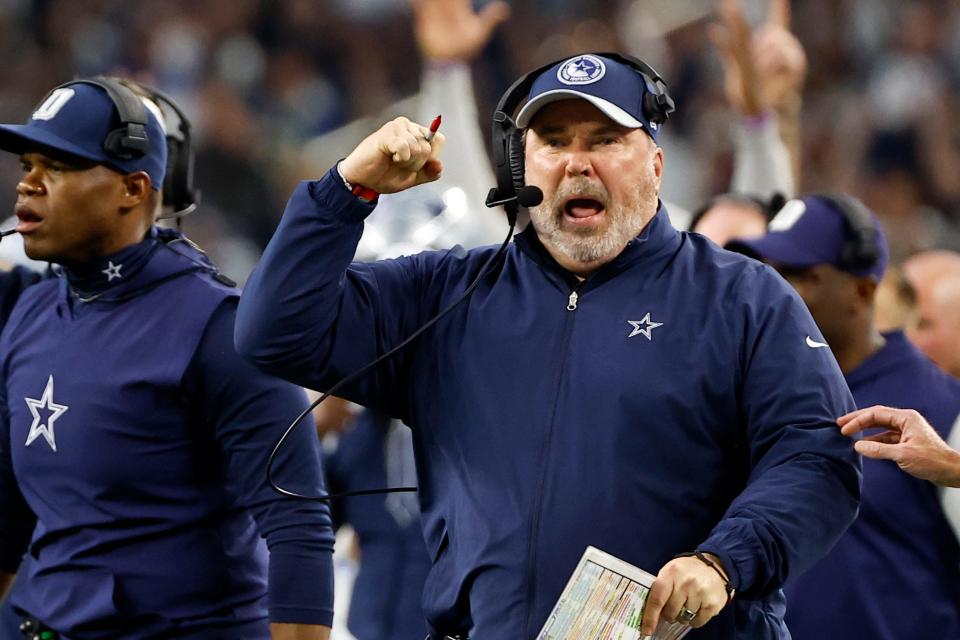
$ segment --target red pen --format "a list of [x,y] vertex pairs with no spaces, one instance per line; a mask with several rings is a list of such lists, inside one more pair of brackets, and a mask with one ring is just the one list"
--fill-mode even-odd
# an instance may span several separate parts
[[440,126],[442,119],[442,115],[437,115],[433,120],[430,125],[428,133],[425,136],[425,140],[430,143],[438,130]]

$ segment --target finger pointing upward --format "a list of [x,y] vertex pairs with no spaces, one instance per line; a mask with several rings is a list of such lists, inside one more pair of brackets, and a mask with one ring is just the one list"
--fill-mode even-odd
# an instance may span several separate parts
[[791,16],[791,8],[789,0],[771,0],[770,8],[768,14],[767,23],[773,25],[781,27],[786,30],[790,30]]

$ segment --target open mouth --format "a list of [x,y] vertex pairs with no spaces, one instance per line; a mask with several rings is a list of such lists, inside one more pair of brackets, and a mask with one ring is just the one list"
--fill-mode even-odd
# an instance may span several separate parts
[[588,223],[596,219],[605,209],[603,204],[599,201],[589,198],[572,198],[564,203],[564,212],[566,217],[576,223]]
[[43,222],[43,218],[28,207],[16,207],[16,215],[19,221],[16,227],[16,231],[22,234],[30,232]]

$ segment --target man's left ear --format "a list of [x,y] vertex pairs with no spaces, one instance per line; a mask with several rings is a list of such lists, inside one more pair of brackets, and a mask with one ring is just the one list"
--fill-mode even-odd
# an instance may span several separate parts
[[664,154],[662,148],[658,146],[654,158],[654,166],[655,174],[658,178],[662,177],[663,168],[664,162]]
[[124,175],[123,180],[122,207],[127,208],[132,208],[149,199],[152,183],[149,175],[142,171]]

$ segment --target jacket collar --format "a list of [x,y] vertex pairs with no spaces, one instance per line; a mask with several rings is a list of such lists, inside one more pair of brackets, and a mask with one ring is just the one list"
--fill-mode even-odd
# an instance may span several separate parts
[[[640,263],[653,268],[668,256],[673,254],[681,243],[681,235],[672,225],[665,207],[660,201],[657,212],[636,238],[632,239],[617,257],[600,267],[583,282],[584,286],[589,282],[592,287]],[[580,283],[577,277],[558,263],[542,244],[531,222],[514,240],[524,253],[546,269],[557,274],[571,287],[577,287]]]
[[194,271],[207,271],[227,284],[233,284],[221,275],[203,252],[177,230],[154,227],[143,241],[113,254],[82,265],[63,266],[57,272],[62,278],[62,291],[71,301],[86,302],[119,302],[142,294],[171,279]]
[[135,276],[148,262],[153,253],[159,245],[155,229],[151,229],[145,238],[140,242],[126,247],[117,252],[83,263],[62,263],[61,271],[71,288],[83,296],[95,295],[119,285]]

